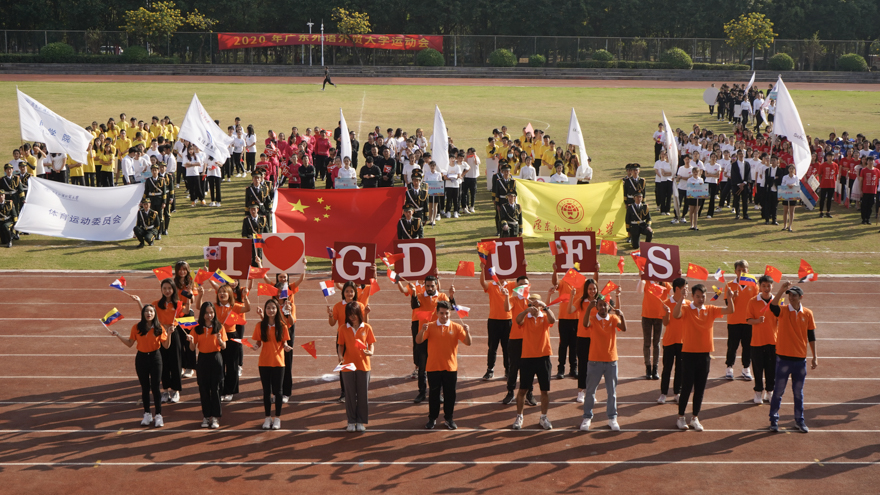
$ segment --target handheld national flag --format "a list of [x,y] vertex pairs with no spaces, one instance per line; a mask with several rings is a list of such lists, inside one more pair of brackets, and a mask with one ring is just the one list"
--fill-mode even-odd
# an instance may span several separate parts
[[241,339],[229,339],[235,341],[236,341],[245,346],[250,348],[254,348],[254,347],[245,336]]
[[231,310],[226,319],[223,323],[225,325],[245,325],[246,321],[245,317],[241,314]]
[[340,257],[337,252],[333,248],[329,247],[326,247],[327,255],[328,259],[339,259]]
[[188,317],[183,317],[175,319],[175,323],[180,327],[188,330],[197,327],[198,323],[195,318],[191,316],[186,316]]
[[393,267],[396,263],[396,262],[401,260],[405,257],[404,253],[400,253],[394,254],[387,252],[385,252],[382,259],[385,264],[389,267]]
[[487,242],[480,242],[477,246],[478,254],[481,259],[483,263],[488,263],[490,255],[496,252],[496,245],[495,241],[489,241]]
[[183,301],[179,300],[177,304],[174,316],[176,318],[183,316]]
[[527,285],[522,285],[513,289],[514,293],[515,293],[522,299],[527,299],[529,296],[529,286]]
[[818,274],[814,273],[809,273],[804,277],[800,279],[799,278],[799,283],[803,283],[815,281],[818,279]]
[[123,291],[125,290],[126,282],[125,278],[124,277],[120,277],[110,284],[110,286],[116,289]]
[[263,283],[258,283],[258,296],[265,296],[274,297],[279,295],[279,290],[271,284]]
[[501,282],[497,276],[493,267],[488,267],[487,269],[487,273],[495,283],[500,285]]
[[603,295],[608,295],[615,290],[620,287],[612,281],[609,281],[602,290],[601,293]]
[[757,279],[753,276],[744,272],[739,278],[739,284],[743,286],[753,286],[757,287]]
[[640,272],[644,272],[646,266],[647,260],[641,256],[639,251],[633,251],[630,255],[633,260],[637,266]]
[[222,283],[234,284],[234,280],[222,271],[222,270],[218,269],[212,274],[213,278],[219,282]]
[[721,289],[717,288],[714,284],[712,287],[712,288],[714,292],[714,296],[712,297],[711,301],[714,301],[718,299],[722,293]]
[[474,262],[468,261],[460,261],[457,269],[455,275],[460,276],[475,277],[475,269]]
[[207,260],[221,260],[221,254],[220,247],[216,246],[207,246],[203,248],[203,258]]
[[780,270],[768,264],[765,269],[765,274],[773,279],[775,283],[779,283],[781,281],[782,273]]
[[365,350],[368,348],[366,344],[360,339],[356,339],[355,341],[356,347],[360,350]]
[[567,253],[567,246],[565,241],[559,240],[551,241],[550,240],[549,245],[551,253],[554,256]]
[[265,243],[260,233],[255,233],[253,236],[253,242],[254,248],[260,249],[265,247]]
[[339,372],[347,370],[348,371],[355,371],[356,369],[356,365],[352,363],[349,363],[345,364],[340,364],[335,367],[333,371],[334,372]]
[[248,276],[248,280],[255,279],[259,279],[264,278],[267,273],[269,272],[269,268],[249,267]]
[[809,263],[802,259],[801,258],[800,265],[798,271],[798,276],[801,281],[809,281],[816,280],[817,276]]
[[316,348],[315,341],[311,341],[301,345],[302,348],[309,354],[314,358],[317,359],[317,353]]
[[289,285],[285,282],[279,292],[279,299],[283,300],[289,298]]
[[196,284],[201,285],[208,280],[212,278],[212,273],[208,271],[203,268],[199,268],[194,279]]
[[717,269],[714,275],[714,278],[718,281],[725,283],[724,274],[725,272],[719,268],[720,269]]
[[319,283],[319,284],[323,293],[324,297],[327,297],[335,294],[336,292],[335,287],[333,281],[323,281]]
[[559,296],[559,297],[547,304],[548,307],[551,306],[555,305],[557,303],[570,301],[572,295],[568,294],[563,294]]
[[688,265],[687,274],[688,277],[697,279],[702,280],[708,280],[708,271],[704,267],[697,265],[689,263]]
[[625,259],[622,255],[619,259],[618,263],[618,267],[621,275],[624,273],[625,267]]
[[462,306],[455,304],[457,305],[453,305],[453,310],[457,312],[458,315],[462,318],[467,317],[469,314],[470,308],[468,307]]
[[582,287],[586,280],[586,277],[581,274],[576,270],[572,268],[568,270],[562,280],[562,282],[566,282],[572,287],[578,288]]
[[108,327],[113,324],[123,319],[123,315],[116,309],[118,308],[114,308],[106,314],[101,320],[104,325]]
[[600,246],[600,254],[617,255],[618,250],[617,245],[615,241],[602,240]]
[[152,270],[155,275],[160,281],[169,278],[173,278],[174,274],[173,266],[166,266],[164,267],[155,268]]
[[371,296],[379,292],[380,291],[380,287],[377,280],[375,278],[371,278],[369,283],[370,289],[370,294]]
[[647,292],[662,300],[664,290],[663,287],[653,282],[650,282],[647,288]]
[[400,282],[401,278],[398,273],[391,269],[388,269],[386,273],[387,277],[393,282],[396,283]]

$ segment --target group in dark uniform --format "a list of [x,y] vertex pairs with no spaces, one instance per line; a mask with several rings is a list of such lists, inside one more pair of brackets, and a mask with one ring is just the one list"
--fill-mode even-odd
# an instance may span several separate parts
[[642,202],[644,193],[638,190],[634,195],[634,200],[632,204],[627,205],[626,216],[626,223],[632,246],[637,249],[639,248],[641,234],[645,236],[645,242],[651,242],[653,238],[653,230],[651,226],[651,219],[650,212],[647,205]]
[[160,226],[159,213],[151,208],[152,200],[146,194],[141,201],[141,209],[138,213],[136,225],[134,229],[134,234],[139,242],[138,248],[143,248],[147,244],[151,246],[154,244],[154,240],[159,236],[159,230]]
[[18,219],[18,215],[17,210],[12,200],[7,198],[5,191],[0,190],[0,243],[6,247],[11,249],[13,240],[18,240],[19,236],[14,227]]
[[500,206],[498,212],[501,228],[501,233],[500,237],[517,237],[521,234],[523,221],[522,218],[522,209],[520,205],[516,203],[517,195],[515,190],[507,193],[505,200]]
[[[496,232],[497,236],[502,237],[502,223],[501,214],[502,206],[508,202],[507,198],[508,194],[512,194],[516,197],[516,182],[510,173],[511,168],[506,159],[499,160],[499,168],[500,172],[494,175],[492,179],[492,197],[496,212],[495,216]],[[504,236],[509,238],[509,235]],[[519,223],[521,226],[521,219]]]
[[264,180],[264,171],[254,171],[252,174],[253,183],[245,190],[245,205],[248,210],[252,207],[257,207],[259,216],[263,217],[268,228],[267,232],[272,230],[272,207],[275,192],[270,182]]
[[414,216],[415,207],[411,204],[405,204],[403,208],[403,216],[399,221],[397,227],[397,233],[398,239],[404,240],[407,239],[419,239],[424,237],[423,230],[423,223],[421,219]]

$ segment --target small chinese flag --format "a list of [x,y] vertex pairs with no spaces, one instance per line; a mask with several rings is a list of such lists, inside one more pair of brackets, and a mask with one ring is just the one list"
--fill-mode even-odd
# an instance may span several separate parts
[[619,259],[618,263],[617,267],[618,266],[620,273],[621,274],[623,274],[625,269],[625,259],[622,255]]
[[300,346],[314,358],[317,359],[317,353],[316,348],[315,341],[311,341],[302,345]]
[[475,266],[474,262],[470,261],[460,261],[457,269],[455,275],[458,276],[475,277]]
[[381,290],[377,280],[375,278],[371,278],[369,283],[370,289],[370,294],[371,296],[377,293]]
[[253,348],[253,346],[246,337],[245,337],[241,339],[241,344],[247,347],[252,348]]
[[609,281],[604,287],[601,292],[601,294],[606,296],[617,289],[619,286],[612,281]]
[[265,283],[258,283],[258,295],[263,296],[275,297],[279,295],[279,290],[272,285]]
[[385,262],[388,267],[393,267],[396,263],[396,262],[401,260],[406,256],[402,253],[392,254],[388,252],[384,252],[383,262]]
[[639,251],[635,251],[629,254],[641,272],[644,272],[645,270],[647,260],[645,258],[641,257]]
[[201,285],[206,281],[212,278],[212,273],[208,271],[203,268],[199,268],[196,275],[194,280],[196,284]]
[[612,241],[602,240],[600,246],[600,254],[617,255],[618,248],[616,242]]
[[249,267],[248,276],[248,280],[255,279],[260,279],[264,277],[269,272],[269,268],[261,268],[251,266],[253,267]]
[[563,294],[546,305],[549,307],[561,302],[569,302],[571,298],[571,294]]
[[233,325],[246,325],[246,319],[242,314],[231,311],[228,316],[224,324]]
[[571,286],[577,288],[581,288],[586,280],[586,278],[576,270],[572,268],[568,270],[562,280],[562,281],[567,283]]
[[166,266],[164,267],[155,268],[151,271],[153,271],[159,281],[169,278],[173,278],[174,274],[173,266]]
[[779,283],[782,276],[782,272],[778,269],[768,264],[765,269],[765,274],[773,279],[775,283]]
[[355,342],[356,345],[358,349],[362,350],[366,350],[367,349],[367,345],[360,339],[356,339]]
[[663,287],[653,282],[650,282],[647,288],[647,290],[649,293],[662,300],[664,290]]
[[809,263],[802,259],[801,258],[800,265],[798,271],[798,278],[803,279],[810,275],[815,273]]
[[687,275],[688,277],[697,279],[702,280],[708,280],[708,272],[706,268],[694,264],[688,263]]

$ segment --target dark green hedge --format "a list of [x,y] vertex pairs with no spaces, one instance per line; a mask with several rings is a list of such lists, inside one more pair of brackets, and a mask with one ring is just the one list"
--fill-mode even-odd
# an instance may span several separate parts
[[[590,61],[572,62],[561,62],[556,65],[560,68],[615,68],[638,69],[671,69],[669,64],[661,62],[635,61],[617,61],[603,62],[591,60]],[[743,64],[715,64],[695,63],[692,70],[748,70],[750,66]]]
[[[93,64],[112,64],[127,63],[122,56],[114,55],[93,55],[77,54],[67,61],[70,63]],[[46,60],[39,54],[0,54],[0,63],[53,63]],[[178,57],[167,57],[151,56],[139,62],[143,64],[177,64],[181,62]]]

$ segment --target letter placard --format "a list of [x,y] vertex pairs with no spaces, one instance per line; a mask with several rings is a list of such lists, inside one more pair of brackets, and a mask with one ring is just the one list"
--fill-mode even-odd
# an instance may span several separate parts
[[250,239],[234,238],[209,238],[209,246],[218,246],[220,249],[220,258],[216,260],[208,260],[208,266],[211,271],[221,270],[233,279],[247,279],[247,275],[252,261],[252,251],[253,241]]
[[332,278],[334,282],[340,282],[352,281],[358,284],[368,284],[371,278],[375,278],[375,271],[372,267],[376,258],[376,244],[360,243],[335,242],[334,248],[339,258],[333,261],[333,265]]
[[526,275],[526,267],[523,240],[520,236],[512,238],[502,238],[482,239],[481,242],[487,242],[494,241],[496,244],[496,252],[490,256],[489,263],[484,269],[491,265],[494,269],[496,274],[499,279],[515,279],[520,276]]
[[640,243],[640,253],[646,260],[645,270],[642,274],[642,279],[657,282],[671,282],[675,279],[681,277],[680,258],[679,247],[675,245],[669,245],[650,243]]
[[555,255],[555,262],[557,266],[557,271],[564,272],[573,267],[575,263],[579,263],[579,272],[593,272],[597,261],[597,253],[595,232],[554,232],[554,240],[566,242],[566,253]]
[[404,258],[396,262],[394,269],[402,278],[409,280],[419,280],[431,275],[437,275],[435,239],[432,238],[418,239],[394,240],[394,253],[404,253]]

